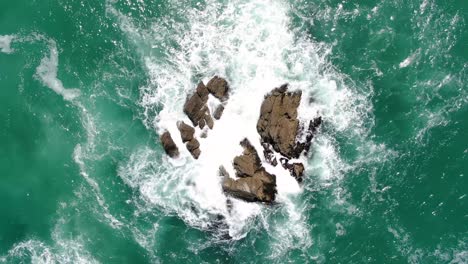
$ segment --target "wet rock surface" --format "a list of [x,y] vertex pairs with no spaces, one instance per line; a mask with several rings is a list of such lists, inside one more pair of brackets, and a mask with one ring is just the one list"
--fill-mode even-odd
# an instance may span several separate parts
[[224,110],[224,106],[222,105],[218,105],[217,108],[216,108],[214,113],[213,116],[216,120],[219,120],[221,117]]
[[187,142],[186,146],[188,150],[195,159],[198,159],[201,153],[200,146],[200,145],[199,141],[197,139],[193,138],[193,139],[188,142]]
[[179,155],[179,151],[177,146],[173,140],[170,133],[167,131],[166,131],[160,136],[160,140],[167,155],[171,157],[172,158],[178,157]]
[[[229,195],[242,200],[253,202],[257,201],[261,202],[270,203],[275,200],[276,192],[276,176],[267,172],[261,163],[261,161],[255,149],[247,139],[244,139],[241,143],[244,149],[243,154],[234,158],[234,167],[236,174],[240,178],[236,180],[230,177],[225,176],[222,185],[224,191]],[[227,173],[225,170],[223,174]]]
[[217,76],[215,76],[208,82],[206,86],[209,92],[215,97],[222,101],[227,101],[228,97],[229,86],[226,80]]
[[209,92],[203,82],[200,82],[196,89],[196,92],[191,95],[186,101],[184,105],[184,112],[191,121],[194,127],[199,126],[200,128],[204,127],[205,122],[204,121],[206,115],[210,115],[209,110],[206,104],[208,100],[208,96]]
[[194,137],[195,131],[195,129],[182,121],[177,124],[181,137],[183,143],[186,143],[186,147],[187,149],[195,159],[198,159],[199,155],[201,154],[200,145],[199,141]]
[[302,94],[300,91],[294,92],[287,92],[287,85],[284,85],[279,88],[274,89],[271,93],[266,96],[262,104],[260,112],[260,117],[257,124],[257,130],[261,137],[262,143],[266,143],[271,145],[275,151],[290,159],[293,158],[298,158],[301,152],[296,142],[297,135],[299,131],[299,121],[297,118],[297,109],[300,103]]
[[301,102],[302,92],[300,91],[289,92],[287,83],[266,95],[262,104],[260,112],[260,117],[257,124],[257,130],[261,138],[265,160],[275,167],[278,163],[274,152],[281,154],[280,162],[283,168],[287,169],[290,173],[298,182],[302,182],[304,171],[304,165],[299,162],[290,163],[290,160],[299,158],[303,154],[307,154],[310,148],[313,137],[322,122],[321,116],[310,121],[307,127],[301,125],[298,119],[298,108]]
[[[322,122],[321,117],[317,117],[305,124],[300,122],[298,118],[298,108],[301,102],[302,91],[288,91],[288,85],[285,84],[266,95],[260,108],[259,119],[257,123],[257,131],[260,136],[260,142],[265,162],[275,167],[279,164],[286,170],[299,182],[303,180],[305,168],[303,164],[298,162],[298,158],[309,151],[312,140]],[[183,110],[192,123],[193,127],[181,121],[177,123],[181,138],[187,149],[196,160],[200,157],[202,147],[196,136],[197,127],[200,130],[199,137],[204,138],[208,136],[208,129],[214,129],[215,121],[221,118],[229,96],[229,85],[225,79],[215,76],[205,85],[202,81],[198,85],[194,93],[188,97],[184,105]],[[275,175],[268,172],[263,165],[255,147],[245,138],[240,144],[243,148],[242,154],[233,158],[232,163],[235,173],[232,177],[224,167],[220,165],[218,173],[222,179],[222,189],[228,195],[228,199],[237,198],[245,201],[270,203],[274,202],[277,192]],[[169,132],[165,132],[160,138],[166,153],[170,156],[175,158],[179,155],[179,151]],[[207,105],[210,95],[219,101],[215,106],[212,116]]]
[[195,130],[192,126],[188,125],[182,121],[178,123],[178,128],[180,132],[182,140],[185,143],[193,139],[195,131]]

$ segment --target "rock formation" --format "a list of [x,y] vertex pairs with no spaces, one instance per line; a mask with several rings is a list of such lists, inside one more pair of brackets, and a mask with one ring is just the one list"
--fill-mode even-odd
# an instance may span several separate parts
[[234,167],[236,171],[236,176],[240,178],[236,180],[228,176],[226,171],[224,169],[220,169],[220,174],[223,174],[224,177],[222,185],[223,189],[227,194],[239,199],[252,202],[256,201],[270,203],[275,200],[276,190],[276,176],[267,172],[261,163],[261,161],[255,149],[247,139],[244,139],[241,143],[244,149],[243,154],[234,158]]
[[[260,109],[259,119],[257,123],[257,130],[260,136],[261,144],[265,161],[273,166],[280,164],[285,169],[299,182],[303,180],[304,170],[304,165],[296,160],[303,154],[308,152],[313,138],[322,122],[321,117],[315,118],[305,125],[298,120],[298,108],[301,101],[302,91],[288,91],[288,85],[285,84],[266,95]],[[195,136],[197,127],[201,130],[200,137],[208,137],[208,131],[205,127],[213,129],[215,120],[220,120],[229,96],[229,85],[225,79],[215,76],[205,86],[203,82],[199,83],[194,93],[187,98],[183,110],[192,123],[193,127],[183,122],[178,122],[177,126],[183,143],[194,158],[198,159],[201,153],[200,143]],[[219,170],[219,174],[222,178],[222,190],[229,196],[251,202],[261,202],[270,203],[274,202],[276,194],[276,176],[266,171],[256,150],[248,140],[244,139],[240,144],[243,148],[243,153],[233,158],[233,165],[236,177],[231,177],[222,165]],[[167,154],[172,157],[177,157],[179,152],[168,131],[161,135],[161,141]],[[213,117],[207,105],[210,94],[219,101],[214,110]]]
[[186,146],[188,150],[192,155],[197,160],[200,155],[201,154],[200,145],[199,141],[196,139],[194,138],[186,144]]
[[201,153],[199,141],[194,137],[195,129],[189,125],[186,124],[182,121],[177,123],[180,132],[182,140],[185,143],[188,150],[195,159],[199,159],[198,158]]
[[166,154],[172,158],[178,157],[179,156],[179,152],[178,148],[174,142],[169,132],[167,131],[166,131],[160,136],[160,140],[166,153]]
[[183,143],[185,143],[193,139],[195,131],[195,129],[189,125],[186,124],[182,121],[178,123],[178,128],[180,132]]
[[206,86],[208,90],[213,96],[217,98],[223,102],[227,100],[228,96],[229,86],[226,80],[217,76],[215,76],[208,82]]
[[184,106],[184,112],[188,117],[191,121],[194,126],[198,126],[202,129],[204,128],[205,124],[213,122],[210,114],[209,109],[206,104],[208,100],[208,96],[209,92],[205,85],[201,82],[200,82],[194,94],[191,95],[187,100]]
[[[288,85],[285,84],[266,95],[262,104],[260,111],[260,116],[257,125],[257,130],[261,138],[261,142],[264,149],[264,156],[266,161],[275,167],[278,163],[273,152],[276,152],[282,155],[280,162],[284,168],[290,171],[291,175],[301,182],[304,170],[303,163],[296,163],[290,164],[288,160],[299,158],[301,154],[309,150],[311,142],[316,131],[322,122],[321,117],[316,118],[310,122],[307,129],[301,126],[297,117],[298,113],[297,109],[300,106],[302,91],[288,92]],[[299,138],[303,139],[301,142]]]
[[[203,82],[200,82],[197,87],[195,93],[188,97],[183,109],[185,113],[191,121],[194,126],[198,126],[202,130],[206,125],[212,130],[214,125],[214,121],[212,116],[207,105],[209,94],[211,94],[216,98],[223,102],[227,101],[228,97],[229,88],[228,84],[226,80],[217,76],[215,76],[210,80],[206,86],[205,86]],[[220,118],[225,107],[221,104],[216,108],[214,115],[216,119]]]
[[296,142],[297,134],[299,131],[299,121],[297,118],[297,109],[301,100],[301,92],[287,92],[287,85],[284,85],[279,88],[274,89],[271,93],[266,96],[262,104],[260,112],[260,117],[257,124],[257,130],[261,137],[262,143],[266,143],[271,145],[275,151],[290,159],[291,158],[298,158],[301,152],[299,147]]
[[221,104],[219,105],[218,105],[213,115],[213,117],[217,120],[219,120],[221,117],[224,110],[224,106]]

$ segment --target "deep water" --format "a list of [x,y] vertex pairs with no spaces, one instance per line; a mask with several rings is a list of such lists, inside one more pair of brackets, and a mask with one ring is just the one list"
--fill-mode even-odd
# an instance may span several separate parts
[[[464,0],[351,1],[319,0],[234,0],[230,1],[64,0],[1,0],[0,6],[0,263],[468,263],[468,2]],[[325,121],[307,157],[305,181],[300,185],[279,174],[278,205],[272,206],[235,202],[233,213],[228,213],[215,168],[241,149],[236,143],[243,137],[256,138],[255,125],[264,93],[286,82],[304,93],[299,113],[302,120],[321,115]],[[199,161],[193,161],[185,151],[178,161],[171,161],[164,154],[157,135],[166,129],[175,130],[175,121],[185,118],[182,108],[186,96],[199,82],[217,74],[226,77],[232,87],[232,95],[223,118],[202,144],[206,150]],[[216,218],[219,214],[226,218],[221,224]],[[222,141],[227,132],[232,140]]]

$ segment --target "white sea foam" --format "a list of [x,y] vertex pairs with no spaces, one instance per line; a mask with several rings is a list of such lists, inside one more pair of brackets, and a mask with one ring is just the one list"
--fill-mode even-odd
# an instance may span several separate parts
[[51,246],[40,240],[31,239],[15,244],[8,252],[6,256],[0,256],[0,263],[25,263],[27,262],[37,264],[53,264],[57,263],[72,264],[94,264],[99,262],[92,257],[84,248],[82,243],[74,240],[62,240],[56,241],[53,246]]
[[[141,149],[133,154],[128,164],[120,166],[119,174],[128,185],[138,190],[149,203],[169,212],[175,212],[188,223],[200,227],[208,227],[212,215],[223,215],[228,225],[230,235],[237,239],[245,236],[255,215],[265,220],[271,213],[271,209],[258,204],[234,201],[232,211],[227,211],[226,198],[221,189],[218,167],[223,164],[233,176],[232,159],[243,151],[239,143],[244,138],[248,138],[261,154],[256,124],[263,96],[273,88],[287,82],[293,90],[298,89],[304,91],[298,117],[304,121],[321,115],[334,132],[348,132],[356,137],[365,137],[367,131],[363,124],[371,107],[365,96],[345,85],[344,78],[333,70],[324,58],[328,48],[295,34],[289,27],[288,6],[278,1],[247,1],[237,0],[222,4],[209,0],[204,10],[184,9],[178,15],[189,21],[184,25],[168,16],[158,19],[152,26],[152,32],[141,30],[108,2],[108,12],[118,19],[122,29],[135,44],[156,40],[148,45],[166,52],[160,57],[141,52],[150,77],[150,85],[141,89],[141,105],[145,110],[145,124],[159,133],[165,130],[170,131],[182,154],[176,161],[160,155],[148,148]],[[190,123],[182,110],[186,96],[194,90],[201,75],[205,84],[214,74],[226,77],[231,87],[231,94],[222,117],[208,133],[208,137],[200,140],[202,154],[198,160],[193,160],[180,139],[176,124],[180,120]],[[279,209],[284,211],[285,221],[265,221],[264,226],[276,240],[273,251],[275,256],[283,254],[292,248],[308,248],[311,244],[310,229],[303,213],[305,209],[294,201],[303,189],[282,167],[266,166],[267,170],[277,175]],[[318,137],[314,147],[315,158],[310,162],[304,157],[300,158],[306,163],[308,177],[314,174],[327,185],[343,177],[343,171],[349,167],[339,156],[339,152],[331,136],[325,135]],[[183,1],[173,1],[174,9],[184,5]],[[171,47],[172,43],[177,43],[179,48]]]
[[412,64],[415,60],[417,60],[420,54],[420,49],[418,49],[418,50],[414,52],[406,58],[399,64],[399,68],[403,68],[407,67]]
[[62,81],[57,77],[58,65],[58,52],[56,42],[50,39],[50,46],[49,44],[50,52],[49,56],[46,55],[41,61],[40,65],[36,68],[36,78],[41,81],[44,85],[48,87],[58,94],[63,96],[64,99],[70,101],[74,99],[80,95],[80,90],[76,89],[68,89],[64,88]]
[[11,44],[15,37],[14,35],[0,35],[0,51],[8,54],[13,52],[14,50],[11,48]]

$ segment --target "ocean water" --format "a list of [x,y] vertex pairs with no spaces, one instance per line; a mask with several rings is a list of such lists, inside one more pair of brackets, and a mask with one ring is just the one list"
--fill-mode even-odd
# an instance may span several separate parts
[[[325,0],[220,0],[193,1],[185,0],[80,0],[0,0],[0,263],[468,263],[468,4],[467,0],[347,1]],[[228,212],[216,170],[221,163],[231,170],[230,159],[242,151],[238,143],[244,136],[255,142],[258,138],[255,127],[263,94],[286,82],[304,92],[298,117],[305,120],[321,115],[324,122],[308,156],[302,158],[306,165],[304,181],[301,185],[278,168],[278,204],[271,206],[234,201],[232,212]],[[206,81],[214,75],[224,76],[231,85],[232,93],[222,119],[202,142],[202,156],[195,162],[182,147],[180,159],[170,160],[164,154],[157,136],[164,130],[176,132],[175,121],[186,119],[181,109],[186,97],[201,79]]]

